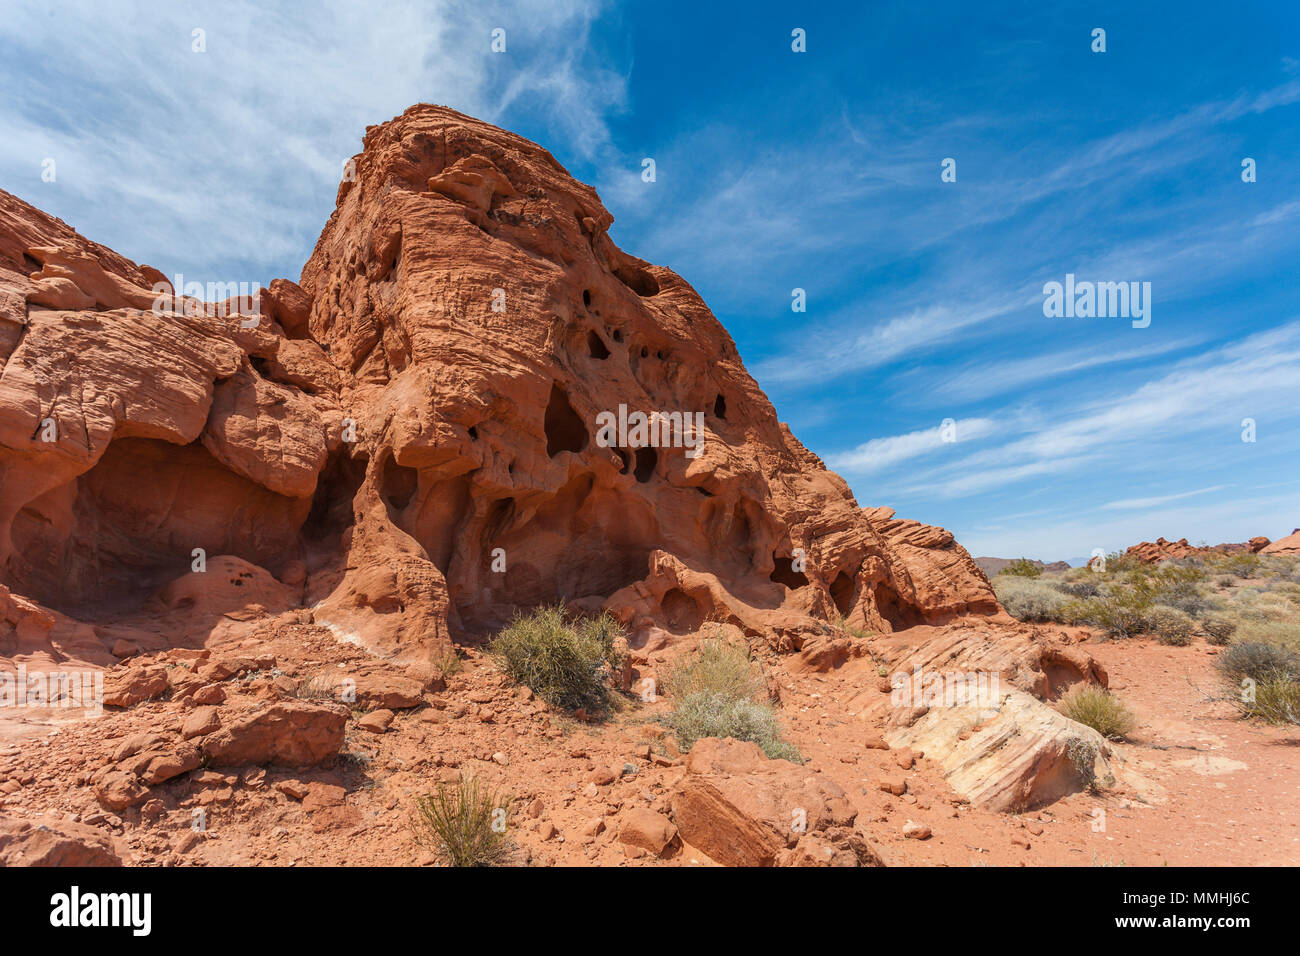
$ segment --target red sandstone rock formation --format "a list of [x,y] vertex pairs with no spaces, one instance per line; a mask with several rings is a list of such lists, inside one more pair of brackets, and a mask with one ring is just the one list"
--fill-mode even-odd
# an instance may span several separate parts
[[1228,555],[1239,553],[1260,553],[1266,551],[1270,543],[1268,538],[1260,536],[1243,543],[1225,543],[1213,546],[1198,547],[1189,544],[1186,538],[1171,542],[1159,537],[1155,542],[1142,542],[1127,549],[1126,554],[1135,558],[1143,563],[1158,563],[1162,561],[1198,556]]
[[[731,338],[680,276],[619,251],[606,234],[612,220],[597,196],[534,143],[447,109],[422,104],[369,132],[299,284],[277,279],[262,293],[260,320],[153,291],[162,274],[134,264],[6,193],[0,197],[0,643],[55,641],[104,658],[111,646],[203,640],[216,628],[238,628],[241,608],[274,615],[304,608],[339,636],[391,651],[429,650],[457,634],[497,626],[518,609],[563,599],[581,608],[608,607],[636,628],[693,629],[709,616],[766,636],[795,633],[837,615],[878,632],[999,610],[987,580],[948,532],[859,507],[844,482],[793,437],[742,364]],[[699,456],[675,447],[601,447],[596,417],[620,409],[702,416]],[[121,611],[131,626],[87,629]]]
[[1271,543],[1260,549],[1259,553],[1265,554],[1288,555],[1300,555],[1300,529],[1295,529],[1292,533]]

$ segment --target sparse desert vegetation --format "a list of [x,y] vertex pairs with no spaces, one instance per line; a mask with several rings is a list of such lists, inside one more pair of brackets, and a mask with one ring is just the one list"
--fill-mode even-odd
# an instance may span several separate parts
[[1137,727],[1137,718],[1125,703],[1107,689],[1090,686],[1081,686],[1062,699],[1060,709],[1064,716],[1090,727],[1108,739],[1123,739]]
[[574,619],[567,616],[561,607],[551,606],[516,616],[492,641],[490,649],[511,679],[528,687],[548,703],[571,710],[583,709],[593,713],[607,713],[615,706],[616,698],[612,678],[623,660],[614,642],[624,634],[617,620],[607,613],[595,617]]
[[675,733],[682,750],[689,750],[697,740],[707,737],[732,738],[756,743],[769,758],[803,762],[797,748],[782,738],[780,722],[767,696],[766,687],[759,667],[750,657],[747,648],[715,638],[706,638],[691,658],[673,668],[665,678],[665,689],[677,702],[664,721]]
[[1101,569],[1081,568],[1059,573],[1027,574],[1007,568],[992,581],[1003,607],[1018,620],[1090,626],[1111,640],[1148,636],[1167,646],[1189,646],[1199,639],[1224,649],[1218,665],[1235,701],[1241,679],[1254,681],[1238,704],[1242,714],[1275,723],[1297,723],[1300,701],[1300,557],[1243,553],[1228,555],[1184,558],[1155,565],[1140,564],[1127,555],[1111,554]]
[[512,799],[467,774],[454,783],[439,782],[436,790],[417,799],[412,821],[418,843],[429,848],[448,866],[469,867],[500,865],[507,860],[513,848],[507,836]]

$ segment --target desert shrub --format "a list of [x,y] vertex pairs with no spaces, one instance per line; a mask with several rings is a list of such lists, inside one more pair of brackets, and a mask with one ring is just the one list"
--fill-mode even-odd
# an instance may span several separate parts
[[994,591],[999,601],[1010,615],[1022,621],[1041,621],[1060,620],[1059,616],[1067,601],[1066,596],[1050,583],[1041,580],[1012,576],[997,575],[993,581]]
[[684,698],[692,694],[706,692],[742,699],[756,699],[766,695],[765,683],[758,668],[750,658],[748,648],[713,638],[700,641],[696,654],[690,660],[674,666],[664,677],[664,687],[671,696]]
[[1189,615],[1175,608],[1164,605],[1155,605],[1147,615],[1148,624],[1160,644],[1174,646],[1186,646],[1192,644],[1194,628],[1194,621]]
[[1201,591],[1194,590],[1189,592],[1162,595],[1158,598],[1158,602],[1163,605],[1179,611],[1193,618],[1198,618],[1217,608],[1218,604]]
[[1218,646],[1223,646],[1228,644],[1237,628],[1237,622],[1228,616],[1221,614],[1213,614],[1203,617],[1200,621],[1200,628],[1205,635],[1208,643]]
[[1138,559],[1126,553],[1118,552],[1110,552],[1105,557],[1105,574],[1122,574],[1130,572],[1143,566]]
[[440,653],[431,656],[431,661],[443,677],[450,677],[459,673],[463,668],[463,661],[453,646]]
[[1172,607],[1192,615],[1197,615],[1209,609],[1211,603],[1200,587],[1206,578],[1205,569],[1193,564],[1167,564],[1154,568],[1144,568],[1128,573],[1123,583],[1138,596],[1153,603]]
[[1282,581],[1276,585],[1276,591],[1281,595],[1290,603],[1294,605],[1300,604],[1300,584],[1295,583],[1288,581]]
[[1300,725],[1300,682],[1282,675],[1275,675],[1259,680],[1253,689],[1253,699],[1243,699],[1240,706],[1244,716],[1260,718],[1271,724],[1293,724]]
[[1034,578],[1039,577],[1042,572],[1041,568],[1028,559],[1022,557],[1013,561],[999,572],[999,576],[1004,575],[1017,577]]
[[1236,578],[1253,578],[1262,570],[1262,563],[1259,555],[1248,553],[1239,553],[1227,557],[1217,562],[1216,570],[1223,574],[1229,575]]
[[1218,656],[1217,667],[1229,678],[1238,681],[1244,678],[1250,678],[1258,683],[1277,678],[1293,681],[1300,680],[1300,656],[1289,649],[1275,644],[1253,641],[1246,641],[1232,644]]
[[1096,784],[1095,771],[1095,762],[1100,752],[1100,747],[1095,740],[1076,735],[1068,740],[1066,746],[1066,754],[1087,787],[1092,788]]
[[769,758],[802,763],[802,757],[794,746],[781,738],[781,728],[773,707],[765,702],[708,691],[698,691],[683,698],[666,718],[666,723],[674,731],[683,750],[688,750],[697,740],[709,737],[723,738],[727,737],[756,743]]
[[1283,618],[1267,618],[1245,617],[1239,626],[1236,637],[1240,643],[1269,643],[1288,648],[1294,651],[1300,651],[1300,620]]
[[1099,628],[1111,637],[1128,638],[1148,630],[1147,614],[1153,604],[1149,597],[1120,586],[1114,587],[1095,597],[1071,601],[1061,611],[1062,618],[1069,623],[1090,625]]
[[594,711],[609,711],[615,702],[610,678],[622,664],[614,642],[622,633],[621,625],[608,613],[592,618],[569,620],[561,607],[540,607],[529,614],[520,614],[491,642],[490,649],[510,679],[527,686],[548,703],[570,709],[583,708]]
[[677,703],[664,721],[674,732],[682,749],[689,750],[697,740],[706,737],[730,737],[755,743],[771,758],[803,762],[795,746],[782,739],[780,726],[775,709],[769,700],[761,669],[750,658],[747,648],[715,639],[704,639],[690,660],[679,663],[665,675],[664,686]]
[[1220,575],[1214,579],[1214,584],[1220,588],[1229,588],[1234,586],[1236,582],[1236,579],[1229,575]]
[[439,783],[436,792],[417,798],[412,822],[418,844],[429,848],[450,866],[465,867],[498,865],[506,861],[513,848],[505,832],[513,799],[492,789],[470,776],[464,776],[455,784]]
[[1100,594],[1100,589],[1095,581],[1083,579],[1081,580],[1066,580],[1054,582],[1054,586],[1063,593],[1071,597],[1080,598],[1094,597]]
[[1137,727],[1137,719],[1130,709],[1117,697],[1107,690],[1091,686],[1082,686],[1064,697],[1060,705],[1060,711],[1064,716],[1090,727],[1108,739],[1124,738]]
[[299,699],[310,700],[331,700],[335,699],[341,687],[341,679],[338,672],[332,672],[327,669],[320,669],[296,681],[294,685],[293,696]]
[[1300,557],[1284,556],[1268,556],[1279,579],[1294,583],[1300,584]]

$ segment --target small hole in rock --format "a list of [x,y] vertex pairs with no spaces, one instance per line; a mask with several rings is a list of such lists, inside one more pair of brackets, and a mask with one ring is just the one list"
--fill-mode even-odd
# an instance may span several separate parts
[[770,576],[771,580],[792,589],[800,588],[808,585],[809,581],[803,572],[794,570],[792,556],[773,554],[774,568]]
[[652,447],[647,446],[636,449],[635,456],[635,469],[634,474],[638,482],[644,483],[649,481],[653,475],[657,464],[657,451]]
[[830,590],[832,599],[839,613],[843,616],[847,616],[853,609],[856,589],[854,577],[849,575],[846,571],[841,571],[831,585]]
[[588,346],[591,357],[601,360],[607,359],[610,355],[610,351],[598,334],[594,331],[590,331],[588,338]]
[[621,343],[623,340],[623,336],[621,330],[616,329],[612,331],[611,336],[615,342]]
[[726,403],[725,398],[720,392],[716,398],[713,408],[714,416],[720,420],[726,420]]
[[589,308],[591,306],[592,298],[590,290],[584,289],[582,294],[584,306]]
[[385,460],[381,476],[381,492],[384,498],[394,509],[399,511],[405,508],[414,496],[418,488],[418,471],[411,467],[399,465],[392,457]]
[[544,419],[544,429],[547,441],[547,456],[554,457],[563,451],[580,452],[587,446],[588,434],[582,418],[572,407],[564,391],[557,384],[553,384]]

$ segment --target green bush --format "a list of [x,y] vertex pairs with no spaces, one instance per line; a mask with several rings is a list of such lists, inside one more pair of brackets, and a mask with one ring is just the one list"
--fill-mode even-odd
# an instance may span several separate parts
[[1195,624],[1189,615],[1175,608],[1157,604],[1148,614],[1148,624],[1160,644],[1172,646],[1186,646],[1192,643]]
[[675,733],[682,750],[689,750],[697,740],[708,737],[723,738],[728,737],[756,743],[769,758],[802,763],[802,757],[794,746],[781,738],[781,729],[773,708],[768,703],[707,691],[698,691],[682,699],[665,720]]
[[1075,624],[1086,624],[1099,628],[1111,637],[1129,638],[1149,630],[1147,616],[1152,604],[1151,597],[1121,586],[1110,588],[1099,596],[1069,602],[1061,611],[1062,620]]
[[1217,562],[1215,567],[1218,572],[1238,578],[1252,578],[1258,576],[1262,568],[1262,561],[1258,555],[1250,553],[1239,553],[1227,557]]
[[612,676],[621,667],[622,661],[614,641],[623,634],[621,627],[611,615],[604,613],[597,617],[569,621],[561,607],[544,607],[526,615],[519,615],[491,642],[490,649],[510,678],[530,688],[547,703],[570,709],[584,708],[596,712],[609,712],[615,699],[611,683]]
[[435,793],[417,798],[412,824],[419,844],[434,850],[449,866],[466,867],[498,865],[506,861],[513,849],[505,831],[513,800],[468,776],[463,776],[454,786],[440,782]]
[[1058,620],[1067,602],[1066,596],[1050,583],[1037,579],[999,575],[993,581],[994,591],[999,601],[1009,614],[1019,620],[1032,622]]
[[1036,578],[1040,576],[1042,572],[1040,567],[1025,557],[1013,561],[999,572],[999,576],[1005,575],[1017,577]]
[[1137,727],[1137,719],[1130,709],[1117,697],[1104,689],[1091,686],[1082,686],[1063,698],[1060,705],[1060,711],[1064,716],[1090,727],[1108,739],[1124,738]]

